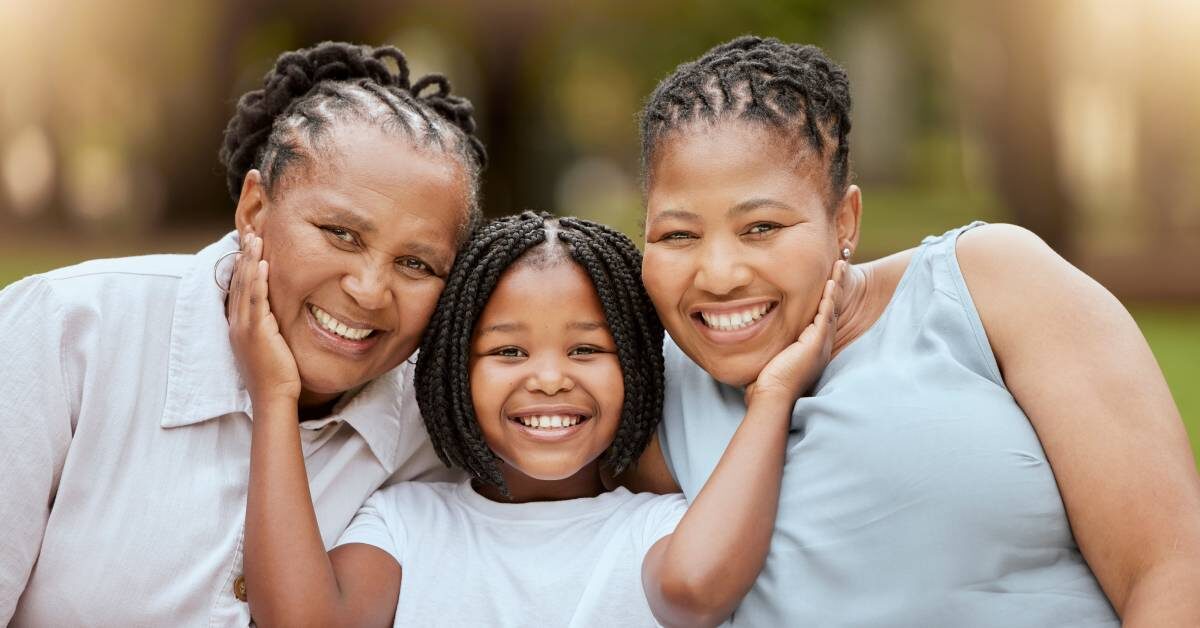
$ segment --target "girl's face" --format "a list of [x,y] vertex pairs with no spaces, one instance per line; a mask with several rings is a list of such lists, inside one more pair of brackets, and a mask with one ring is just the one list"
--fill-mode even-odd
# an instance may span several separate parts
[[711,125],[694,125],[663,139],[651,168],[647,200],[646,243],[642,274],[645,286],[667,331],[685,353],[717,380],[740,387],[754,381],[765,364],[796,338],[812,320],[825,282],[844,244],[853,247],[857,229],[858,188],[852,187],[832,218],[827,209],[828,183],[825,164],[809,151],[797,151],[760,124],[733,120]]
[[337,125],[322,152],[308,164],[293,164],[276,185],[273,198],[267,198],[257,171],[249,173],[237,211],[238,231],[252,230],[263,238],[265,256],[271,267],[269,303],[283,337],[295,356],[302,384],[301,406],[323,404],[395,367],[415,351],[437,301],[454,258],[459,227],[466,217],[468,184],[461,167],[450,158],[416,149],[403,136],[395,137],[363,124]]
[[546,498],[546,490],[535,488],[539,481],[576,480],[585,492],[599,482],[598,459],[614,440],[622,409],[624,389],[616,348],[595,290],[587,274],[575,262],[565,259],[546,263],[518,263],[505,271],[477,322],[471,347],[469,380],[476,417],[488,446],[502,460],[501,469],[514,499],[533,494]]

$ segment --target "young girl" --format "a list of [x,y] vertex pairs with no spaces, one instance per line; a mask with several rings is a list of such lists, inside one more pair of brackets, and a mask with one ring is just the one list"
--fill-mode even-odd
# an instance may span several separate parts
[[253,245],[244,252],[235,281],[233,335],[255,410],[246,535],[246,577],[252,615],[259,625],[527,625],[552,626],[715,625],[728,617],[761,568],[773,525],[791,406],[823,366],[830,347],[836,281],[829,280],[814,323],[744,391],[749,410],[708,484],[686,511],[683,498],[606,489],[601,480],[604,466],[617,474],[641,453],[659,421],[663,394],[662,329],[639,280],[640,254],[625,236],[595,223],[528,212],[482,227],[459,256],[425,338],[417,368],[416,393],[436,450],[445,461],[466,469],[473,479],[457,484],[402,483],[372,495],[331,553],[325,553],[312,509],[296,425],[297,376],[266,305],[268,269]]

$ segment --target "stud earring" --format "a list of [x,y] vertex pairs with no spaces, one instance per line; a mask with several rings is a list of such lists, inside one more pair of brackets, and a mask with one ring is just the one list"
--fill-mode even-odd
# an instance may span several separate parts
[[849,247],[844,247],[841,252],[842,259],[848,261],[851,255],[851,251]]

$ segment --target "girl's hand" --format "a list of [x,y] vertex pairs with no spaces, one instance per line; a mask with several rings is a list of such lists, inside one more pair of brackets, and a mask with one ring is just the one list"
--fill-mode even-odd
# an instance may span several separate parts
[[257,405],[269,400],[297,402],[301,391],[300,379],[295,359],[280,333],[277,322],[270,310],[268,299],[268,262],[262,259],[263,242],[261,238],[248,231],[242,240],[241,253],[237,258],[228,296],[227,313],[231,343],[251,399]]
[[845,261],[839,260],[834,265],[831,278],[826,282],[814,321],[807,326],[797,340],[771,359],[764,367],[755,381],[746,388],[745,399],[748,406],[755,399],[771,398],[790,405],[810,389],[829,362],[836,323],[837,314],[835,308],[839,300],[841,284],[847,265]]

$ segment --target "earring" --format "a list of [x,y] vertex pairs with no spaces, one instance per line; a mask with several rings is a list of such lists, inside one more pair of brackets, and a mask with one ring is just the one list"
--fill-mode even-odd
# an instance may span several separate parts
[[232,255],[237,255],[241,253],[241,250],[235,250],[226,253],[219,257],[214,264],[213,271],[213,276],[214,282],[218,288],[222,293],[227,295],[229,292],[229,286],[222,286],[219,280],[219,267],[222,261],[223,261],[228,257]]
[[842,259],[848,261],[851,255],[851,251],[849,247],[844,247],[841,252]]

